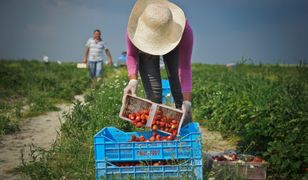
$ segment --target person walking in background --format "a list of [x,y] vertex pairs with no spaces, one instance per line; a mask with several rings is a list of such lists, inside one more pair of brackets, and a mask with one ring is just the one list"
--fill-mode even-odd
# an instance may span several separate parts
[[104,50],[106,54],[108,59],[108,64],[112,66],[112,58],[111,54],[104,41],[102,41],[101,35],[101,31],[97,29],[93,32],[93,37],[89,38],[86,44],[86,48],[85,55],[83,59],[83,63],[87,63],[88,64],[89,72],[91,79],[97,78],[98,82],[101,78],[103,71],[104,52]]
[[138,82],[138,70],[146,93],[146,98],[156,103],[162,103],[162,89],[159,60],[162,55],[170,84],[171,91],[175,101],[176,108],[181,109],[185,115],[184,123],[192,121],[191,116],[192,82],[191,59],[193,44],[193,32],[181,8],[167,0],[137,0],[132,10],[129,18],[126,36],[127,52],[127,63],[129,82],[124,90],[124,94],[128,93],[135,95]]

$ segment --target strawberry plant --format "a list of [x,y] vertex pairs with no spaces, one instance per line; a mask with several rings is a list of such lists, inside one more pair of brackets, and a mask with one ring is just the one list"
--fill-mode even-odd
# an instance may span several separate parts
[[260,66],[240,64],[234,71],[229,71],[223,66],[211,66],[203,65],[193,66],[194,77],[193,82],[193,91],[194,119],[201,120],[202,123],[212,129],[218,130],[226,136],[237,135],[240,139],[238,146],[239,149],[246,153],[261,155],[267,159],[270,164],[269,169],[270,178],[280,178],[285,179],[296,178],[300,176],[304,173],[304,168],[307,167],[307,147],[308,137],[303,135],[308,133],[307,128],[304,124],[308,124],[308,85],[307,80],[308,74],[307,67],[303,65],[295,67],[267,66],[260,65]]

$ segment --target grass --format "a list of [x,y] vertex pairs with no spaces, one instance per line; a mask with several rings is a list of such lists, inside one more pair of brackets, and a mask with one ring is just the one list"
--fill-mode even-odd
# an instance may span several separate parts
[[59,109],[54,104],[61,103],[67,103],[71,102],[76,94],[81,94],[89,85],[87,70],[83,69],[77,69],[74,63],[64,63],[60,65],[52,62],[47,64],[37,61],[30,61],[22,60],[18,61],[0,60],[0,74],[1,78],[0,83],[0,111],[1,109],[0,118],[0,135],[15,132],[18,128],[20,121],[24,118],[38,115],[48,111],[55,111]]
[[292,179],[300,177],[304,173],[304,169],[307,165],[308,141],[307,136],[302,136],[302,134],[308,134],[307,129],[303,124],[308,124],[308,116],[307,112],[308,106],[308,75],[307,66],[303,64],[295,66],[288,67],[277,65],[251,65],[239,64],[236,69],[228,70],[223,66],[197,65],[193,65],[193,99],[194,119],[206,126],[211,130],[215,130],[221,132],[224,137],[237,137],[238,141],[237,147],[241,152],[256,155],[260,155],[266,159],[270,164],[268,169],[269,177],[273,179]]

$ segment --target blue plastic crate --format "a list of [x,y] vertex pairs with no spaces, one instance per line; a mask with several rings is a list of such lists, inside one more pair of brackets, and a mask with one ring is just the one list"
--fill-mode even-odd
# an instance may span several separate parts
[[165,89],[170,89],[170,85],[169,80],[166,79],[162,79],[162,88]]
[[170,80],[162,79],[162,103],[165,104],[168,102],[169,103],[174,103],[174,100],[171,93],[169,81]]
[[172,165],[150,166],[129,166],[121,167],[117,166],[112,163],[104,161],[100,162],[96,162],[96,176],[97,180],[100,179],[127,179],[131,178],[136,179],[151,179],[149,180],[158,179],[170,178],[193,179],[203,180],[202,165],[202,159],[189,159],[178,165]]
[[[158,160],[179,159],[202,158],[202,151],[201,132],[198,123],[190,123],[181,128],[180,135],[180,140],[166,141],[142,142],[128,142],[134,133],[138,138],[141,134],[148,140],[152,135],[152,131],[142,132],[124,132],[116,128],[112,127],[107,127],[98,132],[94,137],[94,146],[95,160],[98,161],[123,162],[131,161],[148,160]],[[159,135],[163,133],[158,132]]]

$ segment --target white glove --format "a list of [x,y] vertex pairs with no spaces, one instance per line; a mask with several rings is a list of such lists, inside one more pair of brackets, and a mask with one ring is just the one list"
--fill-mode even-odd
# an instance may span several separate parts
[[136,91],[138,83],[138,80],[134,79],[131,79],[128,84],[124,89],[124,94],[133,94],[131,95],[136,96]]
[[184,117],[183,124],[184,125],[190,122],[192,122],[192,115],[191,106],[191,102],[186,100],[187,101],[183,101],[182,105],[182,109]]

